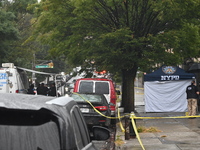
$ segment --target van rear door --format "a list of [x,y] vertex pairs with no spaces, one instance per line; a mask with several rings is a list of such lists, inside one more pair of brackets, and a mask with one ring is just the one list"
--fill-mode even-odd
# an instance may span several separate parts
[[106,98],[109,104],[110,100],[110,89],[109,82],[105,81],[96,81],[95,84],[95,93],[98,94],[104,94],[104,95]]
[[79,90],[78,92],[81,93],[91,93],[100,94],[104,94],[104,95],[106,98],[109,104],[110,100],[110,94],[109,90],[110,90],[109,82],[105,81],[90,81],[92,80],[88,81],[90,80],[86,81],[88,80],[82,80],[84,81],[80,81]]

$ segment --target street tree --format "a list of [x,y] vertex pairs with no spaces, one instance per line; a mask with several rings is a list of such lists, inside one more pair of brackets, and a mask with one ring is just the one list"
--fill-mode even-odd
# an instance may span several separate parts
[[42,0],[37,9],[38,20],[35,27],[35,31],[32,37],[45,43],[50,45],[51,48],[50,53],[53,55],[64,55],[71,63],[79,65],[89,61],[94,61],[97,69],[106,69],[113,73],[120,73],[122,80],[122,104],[125,108],[125,112],[129,112],[134,111],[134,81],[139,67],[142,72],[157,65],[173,65],[182,64],[185,59],[199,56],[200,44],[200,27],[199,29],[200,14],[199,10],[200,6],[199,0],[189,0],[185,1],[177,0],[72,0],[74,1],[67,0],[63,1],[57,0]]
[[10,49],[8,51],[7,49],[6,56],[7,62],[11,62],[15,63],[15,65],[23,67],[30,68],[32,67],[33,54],[36,53],[38,45],[34,42],[28,44],[24,44],[24,41],[30,36],[31,32],[31,26],[35,23],[30,21],[33,17],[33,15],[32,10],[29,10],[27,9],[28,5],[33,4],[37,2],[37,0],[15,0],[9,1],[11,0],[5,0],[4,3],[4,8],[7,12],[11,12],[14,14],[15,18],[13,22],[13,23],[19,32],[19,38],[11,43],[10,45]]
[[[17,39],[19,35],[19,33],[14,23],[13,22],[15,17],[13,13],[11,12],[7,12],[3,9],[0,9],[0,46],[1,44],[0,49],[0,60],[1,58],[0,62],[2,62],[6,59],[4,59],[6,54],[6,52],[9,48],[10,43]],[[0,7],[2,8],[3,6],[1,5]]]
[[[33,14],[31,10],[27,10],[27,6],[30,4],[36,3],[38,1],[36,0],[3,0],[5,1],[1,1],[1,11],[5,13],[6,14],[5,19],[1,19],[3,27],[0,30],[2,29],[4,34],[7,38],[4,41],[4,46],[1,46],[1,54],[3,54],[1,58],[1,62],[11,62],[22,67],[30,67],[31,65],[31,61],[33,57],[34,50],[36,49],[34,44],[33,43],[29,43],[29,45],[23,44],[26,39],[30,36],[31,30],[31,25],[32,25],[30,21],[32,17],[32,13]],[[11,34],[7,31],[13,32],[13,34]],[[6,22],[7,19],[10,22]],[[2,17],[5,15],[0,15]],[[2,38],[5,36],[1,36]]]

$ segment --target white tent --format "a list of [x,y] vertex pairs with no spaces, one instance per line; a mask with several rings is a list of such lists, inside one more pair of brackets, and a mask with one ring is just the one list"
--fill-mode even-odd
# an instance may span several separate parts
[[162,66],[162,67],[155,71],[155,72],[148,74],[145,75],[144,80],[144,89],[145,107],[145,111],[148,112],[184,112],[187,110],[186,89],[186,88],[191,82],[194,78],[194,74],[188,73],[187,73],[182,69],[178,67],[168,66]]

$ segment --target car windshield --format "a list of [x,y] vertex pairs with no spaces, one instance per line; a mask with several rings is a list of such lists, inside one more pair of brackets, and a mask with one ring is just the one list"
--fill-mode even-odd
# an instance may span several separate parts
[[102,97],[99,95],[84,94],[73,94],[72,96],[75,101],[80,101],[78,102],[82,101],[86,101],[87,100],[91,102],[101,102],[102,101]]

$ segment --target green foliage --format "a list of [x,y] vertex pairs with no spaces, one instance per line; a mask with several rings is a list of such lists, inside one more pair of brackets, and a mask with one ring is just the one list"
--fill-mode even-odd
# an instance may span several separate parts
[[8,40],[13,40],[17,39],[18,35],[19,34],[17,29],[15,27],[13,21],[15,17],[13,14],[14,13],[8,12],[3,11],[5,10],[0,10],[0,42],[2,42]]
[[14,13],[16,17],[17,16],[18,17],[19,15],[28,13],[31,14],[32,12],[33,11],[28,11],[27,8],[28,5],[33,4],[37,2],[37,0],[16,0],[8,1],[10,0],[5,0],[6,8],[7,11],[10,11]]
[[0,49],[2,55],[0,56],[1,60],[1,62],[0,63],[5,62],[11,62],[18,66],[31,68],[31,64],[30,59],[32,59],[33,55],[33,50],[31,47],[30,42],[29,45],[23,45],[23,43],[28,36],[30,36],[30,21],[31,17],[30,13],[32,12],[26,10],[26,8],[29,4],[37,2],[36,0],[18,0],[12,1],[6,0],[2,2],[2,8],[0,11],[0,34],[1,34],[0,38],[0,42],[3,43]]
[[12,42],[17,39],[18,39],[19,35],[19,33],[13,22],[15,17],[13,14],[14,13],[4,11],[2,8],[0,11],[0,45],[1,43],[0,52],[1,52],[0,55],[0,63],[4,62],[6,60],[5,55],[6,57],[7,52],[10,48],[10,46],[11,42]]
[[141,69],[145,69],[156,64],[167,64],[174,65],[182,63],[185,58],[197,56],[199,55],[199,11],[196,11],[199,5],[198,0],[191,0],[183,2],[168,0],[163,1],[141,0],[129,0],[125,1],[117,0],[114,1],[110,0],[79,0],[73,1],[43,0],[36,10],[39,17],[36,25],[35,36],[39,40],[51,46],[50,55],[66,55],[70,62],[78,65],[84,63],[85,60],[90,60],[94,59],[97,68],[112,70],[114,72],[124,69],[129,69],[133,68],[133,65],[138,65]]

